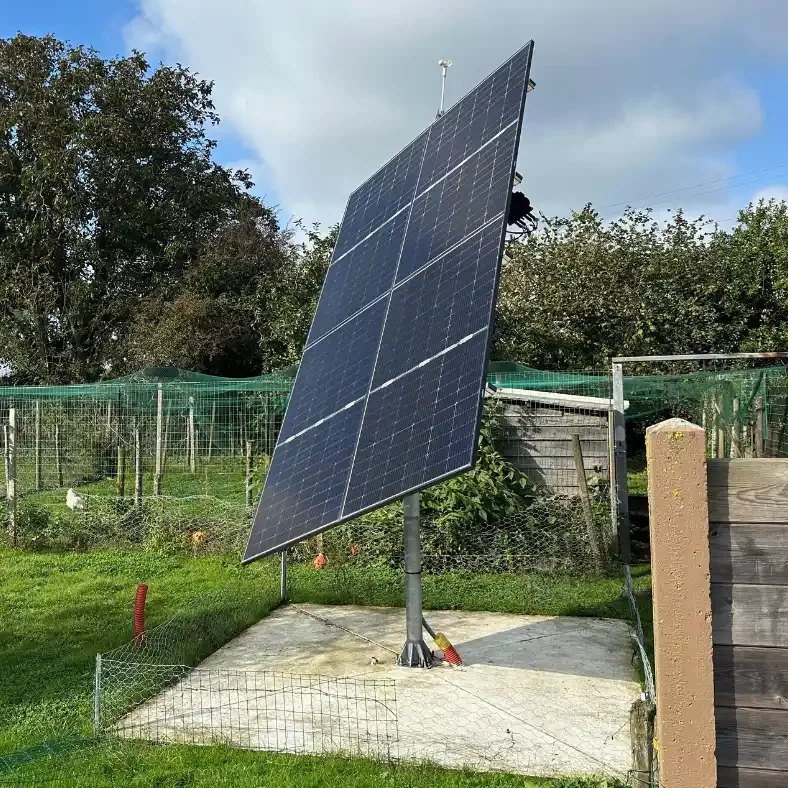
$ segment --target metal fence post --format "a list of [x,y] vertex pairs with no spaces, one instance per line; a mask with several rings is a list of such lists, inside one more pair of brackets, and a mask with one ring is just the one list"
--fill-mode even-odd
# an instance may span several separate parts
[[101,690],[102,668],[102,655],[97,653],[96,657],[94,681],[93,712],[93,731],[95,736],[100,735],[101,729]]
[[631,558],[629,510],[627,474],[627,454],[624,401],[623,363],[614,361],[612,365],[613,402],[614,475],[617,507],[619,559],[626,564],[631,564]]

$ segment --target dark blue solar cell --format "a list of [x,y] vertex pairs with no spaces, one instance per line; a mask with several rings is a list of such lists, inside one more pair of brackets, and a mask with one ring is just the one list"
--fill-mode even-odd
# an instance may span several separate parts
[[368,391],[381,334],[387,301],[383,299],[364,310],[335,331],[325,336],[305,351],[280,434],[280,441],[290,437],[355,400],[366,395]]
[[411,369],[427,358],[434,356],[469,335],[489,326],[496,283],[502,236],[502,224],[496,222],[466,240],[394,289],[372,384],[373,388]]
[[474,458],[482,389],[482,380],[487,347],[487,335],[485,331],[384,387],[373,390],[370,395],[350,479],[343,517],[363,511],[470,467]]
[[530,70],[532,44],[529,44],[438,119],[432,126],[419,181],[417,192],[421,192],[478,149],[502,130],[519,119]]
[[413,198],[423,157],[428,131],[425,131],[353,193],[350,197],[346,208],[334,253],[334,260],[336,260],[400,210],[407,207]]
[[289,441],[279,440],[260,501],[244,556],[244,561],[251,560],[315,533],[339,519],[362,417],[363,403],[358,403]]
[[331,266],[327,273],[307,344],[311,344],[360,309],[391,289],[402,245],[408,212],[403,212]]
[[418,197],[414,203],[396,279],[397,283],[411,274],[497,216],[503,216],[508,204],[509,190],[513,172],[517,126],[512,126],[498,138],[469,159],[459,168]]

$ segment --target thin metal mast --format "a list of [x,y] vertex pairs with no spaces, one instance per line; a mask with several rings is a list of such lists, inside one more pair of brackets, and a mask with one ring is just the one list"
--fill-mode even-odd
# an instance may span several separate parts
[[441,93],[440,104],[436,119],[441,117],[444,113],[445,90],[447,73],[448,69],[452,64],[451,60],[442,59],[438,63],[442,70]]

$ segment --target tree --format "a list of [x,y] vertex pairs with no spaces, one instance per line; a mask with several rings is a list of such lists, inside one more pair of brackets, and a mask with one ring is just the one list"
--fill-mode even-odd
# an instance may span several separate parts
[[737,225],[732,232],[718,235],[712,251],[727,264],[727,275],[722,287],[725,320],[737,338],[738,350],[756,352],[785,349],[788,345],[788,205],[784,202],[760,200],[757,204],[751,204],[740,212]]
[[167,303],[174,323],[178,313],[205,327],[217,316],[194,300],[177,303],[182,278],[195,259],[219,258],[216,239],[227,234],[237,211],[258,212],[258,219],[270,225],[275,219],[244,193],[251,186],[247,172],[231,172],[211,161],[215,143],[206,137],[206,127],[219,121],[210,98],[212,86],[181,66],[152,69],[141,54],[104,61],[91,49],[69,46],[49,36],[41,38],[21,35],[0,42],[0,361],[9,366],[16,383],[70,382],[95,379],[123,368],[128,328],[139,308],[151,309],[151,296]]
[[703,220],[689,221],[680,211],[664,226],[652,220],[650,212],[629,210],[620,220],[606,224],[590,206],[570,217],[545,220],[543,228],[524,243],[510,245],[503,271],[496,320],[494,358],[516,360],[547,369],[579,370],[605,368],[610,356],[709,351],[734,349],[739,337],[723,310],[727,303],[723,297],[730,272],[727,258],[715,249],[719,232]]
[[281,270],[280,275],[262,284],[258,291],[256,306],[256,322],[261,338],[260,350],[263,369],[268,371],[296,363],[300,358],[317,304],[321,288],[333,251],[338,233],[338,226],[334,226],[326,234],[321,234],[319,225],[315,224],[307,233],[307,240],[291,247],[288,265]]
[[[261,346],[271,327],[262,325],[257,311],[258,293],[272,287],[278,287],[293,265],[290,234],[281,232],[272,214],[255,200],[249,199],[243,209],[220,229],[201,254],[189,263],[177,288],[164,287],[145,300],[132,324],[124,353],[125,366],[129,369],[151,366],[175,365],[193,371],[232,377],[244,377],[259,374],[264,368]],[[279,359],[272,359],[274,368]]]

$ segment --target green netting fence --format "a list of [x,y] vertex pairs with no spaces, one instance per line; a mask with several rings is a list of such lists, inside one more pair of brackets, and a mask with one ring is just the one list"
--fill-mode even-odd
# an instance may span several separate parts
[[[775,457],[783,454],[783,435],[787,418],[788,367],[784,364],[766,364],[748,365],[744,362],[685,370],[690,365],[674,362],[661,364],[659,373],[643,374],[629,374],[624,377],[624,394],[627,401],[626,420],[647,425],[669,415],[683,417],[712,429],[712,425],[720,430],[754,428],[757,421],[767,448]],[[608,398],[612,397],[612,382],[609,374],[551,372],[536,369],[514,362],[494,362],[489,365],[488,381],[498,386],[531,391],[552,392],[585,397]]]
[[[170,368],[144,370],[126,377],[89,385],[38,387],[0,387],[0,411],[6,480],[13,476],[14,484],[0,485],[4,496],[2,539],[23,547],[83,549],[118,544],[189,552],[241,550],[278,435],[295,375],[296,367],[250,379],[217,378]],[[493,362],[489,368],[490,397],[497,403],[490,426],[499,453],[534,484],[521,506],[500,522],[469,523],[459,510],[454,525],[443,527],[425,521],[425,534],[431,534],[424,565],[439,569],[585,569],[597,566],[599,549],[613,546],[615,530],[610,519],[610,462],[609,427],[612,386],[608,372],[548,372],[509,362]],[[632,375],[625,379],[628,424],[635,430],[673,414],[708,426],[710,454],[747,456],[760,441],[771,456],[781,456],[786,418],[786,369],[785,365],[707,369],[660,369],[660,374]],[[381,518],[372,517],[343,528],[296,551],[307,559],[332,545],[338,557],[349,550],[351,540],[362,553],[390,563],[400,554],[400,530],[381,526]],[[463,508],[463,491],[457,497],[457,509]],[[583,461],[578,467],[575,438]]]

